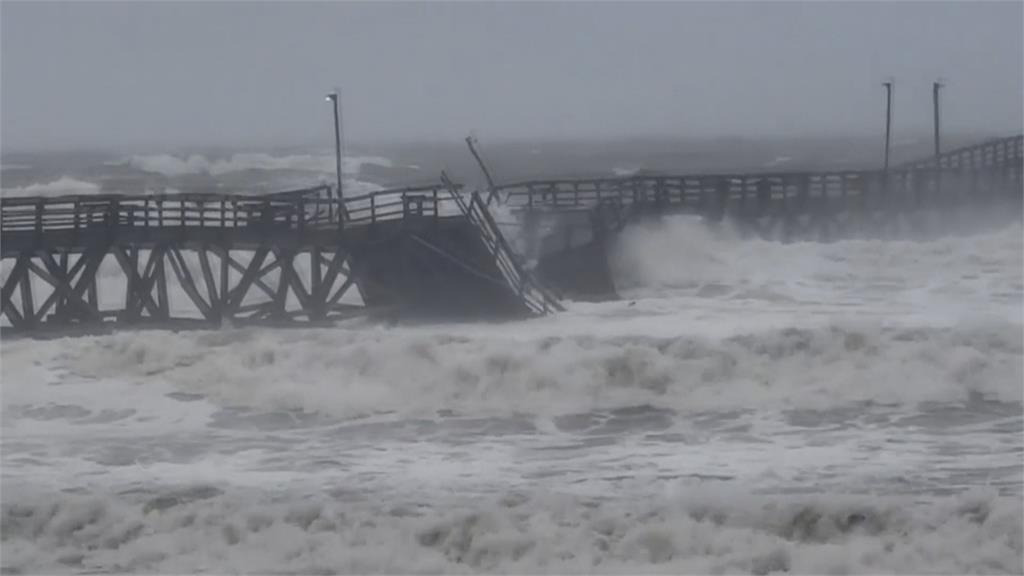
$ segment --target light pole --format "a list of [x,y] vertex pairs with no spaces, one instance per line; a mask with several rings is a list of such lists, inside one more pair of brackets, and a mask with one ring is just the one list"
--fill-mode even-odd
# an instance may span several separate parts
[[885,154],[884,159],[884,169],[887,173],[889,166],[891,132],[892,112],[892,97],[894,82],[892,79],[883,83],[886,89],[886,99],[887,103],[886,110]]
[[331,102],[333,106],[335,135],[336,176],[337,180],[337,195],[339,200],[343,199],[341,149],[340,123],[339,114],[339,93],[337,91],[327,94],[326,100]]
[[933,103],[934,125],[934,152],[937,158],[940,154],[940,119],[939,96],[940,89],[944,85],[939,81],[933,82]]
[[470,151],[481,169],[488,183],[488,204],[490,203],[491,199],[495,192],[495,186],[493,180],[489,171],[475,147],[475,138],[470,135],[465,139]]

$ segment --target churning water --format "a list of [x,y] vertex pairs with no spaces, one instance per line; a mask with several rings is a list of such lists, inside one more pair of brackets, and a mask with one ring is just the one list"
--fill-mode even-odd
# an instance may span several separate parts
[[626,230],[611,257],[622,300],[597,304],[571,303],[563,314],[514,323],[393,326],[361,320],[326,329],[232,329],[188,332],[142,331],[41,341],[11,340],[2,343],[2,568],[11,572],[174,572],[318,573],[327,572],[788,573],[1021,573],[1022,562],[1022,295],[1022,228],[1018,225],[973,236],[917,242],[848,241],[829,244],[749,242],[680,217]]

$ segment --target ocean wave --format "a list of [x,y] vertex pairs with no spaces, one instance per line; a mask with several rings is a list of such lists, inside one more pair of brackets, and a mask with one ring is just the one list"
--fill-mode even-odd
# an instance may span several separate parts
[[513,491],[497,495],[370,498],[342,486],[322,492],[286,495],[202,485],[154,490],[139,489],[118,494],[43,494],[7,487],[2,512],[4,572],[152,572],[167,573],[220,572],[304,574],[323,573],[447,573],[452,572],[551,573],[1020,573],[1022,569],[1022,516],[1019,498],[1001,497],[988,490],[937,499],[819,494],[806,496],[760,495],[693,486],[676,495],[648,498],[587,499],[567,494]]
[[742,238],[727,226],[712,229],[693,217],[677,216],[627,227],[613,246],[608,259],[618,288],[627,295],[655,295],[685,291],[696,293],[713,289],[729,292],[759,288],[805,298],[825,298],[843,296],[884,299],[897,292],[950,293],[967,296],[999,293],[1024,294],[1024,236],[1020,222],[973,236],[937,238],[926,242],[854,239],[829,243],[807,242],[784,243]]
[[[211,160],[201,155],[176,156],[168,154],[146,155],[135,155],[123,162],[137,169],[170,177],[197,174],[206,174],[218,176],[250,170],[275,171],[300,171],[324,174],[335,173],[336,163],[334,155],[299,154],[282,156],[276,156],[264,153],[237,153],[228,158]],[[370,164],[386,167],[392,166],[391,161],[386,158],[375,156],[351,156],[343,159],[343,173],[354,175],[359,173],[363,165]]]
[[0,191],[0,195],[7,197],[46,196],[52,196],[86,194],[97,194],[101,192],[101,186],[91,182],[81,180],[67,176],[63,176],[54,181],[42,183],[35,183],[19,187],[4,188]]
[[267,410],[304,410],[348,418],[390,411],[404,416],[433,415],[442,410],[485,416],[514,413],[552,415],[643,405],[680,411],[801,408],[823,409],[865,402],[913,406],[928,402],[966,402],[973,398],[1021,402],[1022,336],[1020,325],[1011,322],[945,327],[889,327],[877,322],[752,331],[722,338],[683,335],[663,338],[628,335],[546,335],[539,328],[526,337],[372,327],[275,331],[244,329],[182,334],[146,331],[68,340],[55,350],[53,363],[74,375],[118,380],[163,379],[185,392],[203,394],[216,403]]

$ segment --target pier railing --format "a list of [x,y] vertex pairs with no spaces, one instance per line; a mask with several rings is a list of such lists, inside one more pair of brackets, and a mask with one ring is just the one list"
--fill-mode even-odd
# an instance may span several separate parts
[[897,166],[895,170],[933,167],[938,166],[942,168],[973,168],[996,167],[1014,163],[1019,164],[1024,156],[1024,134],[1011,137],[997,139],[951,150],[938,155],[905,163]]
[[336,220],[336,202],[328,198],[304,198],[290,199],[272,196],[257,196],[202,194],[175,194],[171,195],[103,195],[18,198],[6,198],[0,201],[0,225],[4,233],[27,232],[84,231],[98,227],[153,228],[241,228],[256,225],[275,225],[299,228],[326,224]]
[[263,195],[193,193],[142,195],[85,195],[42,197],[14,197],[0,199],[0,228],[5,234],[32,233],[40,235],[52,232],[88,233],[101,229],[222,229],[226,230],[265,227],[294,230],[335,228],[350,225],[363,225],[415,216],[438,218],[459,215],[459,210],[448,189],[441,186],[422,186],[376,191],[338,201],[329,186],[311,188]]
[[1017,178],[1024,160],[1024,136],[1013,136],[953,150],[936,157],[922,159],[887,170],[798,172],[769,172],[664,176],[635,176],[603,178],[530,180],[497,185],[492,189],[493,197],[514,209],[568,211],[587,210],[596,205],[610,202],[622,205],[639,204],[669,208],[706,207],[733,201],[754,201],[789,200],[798,207],[820,201],[870,195],[884,202],[887,196],[897,198],[907,191],[917,192],[924,188],[921,183],[948,180],[968,179],[983,171],[986,175],[1005,174],[1010,179]]
[[455,188],[451,189],[446,185],[426,185],[376,191],[356,196],[346,197],[344,203],[346,214],[346,225],[374,224],[378,222],[415,217],[439,218],[462,215],[457,201],[453,196],[458,194],[463,186],[456,184],[451,185]]
[[1012,182],[1019,180],[1020,166],[1005,165],[980,175],[980,170],[965,166],[951,167],[924,167],[884,173],[879,171],[853,171],[810,173],[715,174],[677,177],[652,176],[604,179],[529,181],[497,186],[495,190],[503,204],[515,210],[538,210],[564,212],[587,211],[598,205],[645,206],[657,211],[713,212],[729,205],[740,205],[756,210],[782,206],[796,213],[830,203],[863,202],[881,207],[905,205],[909,202],[924,205],[947,198],[954,191],[943,183],[970,183],[981,178],[991,179],[1006,176],[1006,191],[1011,192]]

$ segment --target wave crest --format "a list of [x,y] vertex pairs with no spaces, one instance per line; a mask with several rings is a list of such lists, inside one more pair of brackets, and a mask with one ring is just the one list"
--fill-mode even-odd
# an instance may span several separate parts
[[268,409],[299,409],[346,417],[385,412],[422,416],[444,410],[485,415],[516,413],[552,415],[642,405],[681,411],[764,408],[826,408],[861,402],[908,405],[930,402],[961,402],[980,397],[1006,402],[1021,402],[1022,335],[1018,325],[1005,324],[950,328],[900,328],[866,324],[773,330],[718,339],[688,336],[657,338],[633,336],[552,336],[526,340],[494,337],[425,334],[391,329],[275,331],[237,330],[192,334],[159,332],[125,333],[66,343],[59,362],[77,375],[120,379],[163,378],[187,392],[203,394],[220,403]]
[[280,573],[409,573],[413,572],[704,573],[1019,573],[1023,568],[1020,500],[979,491],[939,500],[868,496],[759,496],[693,487],[683,496],[653,499],[587,500],[569,495],[534,492],[472,498],[447,497],[439,501],[363,500],[341,491],[288,499],[248,491],[195,487],[190,490],[172,489],[169,494],[138,493],[114,495],[20,494],[2,505],[4,571],[61,572],[69,570],[183,573],[198,571]]

